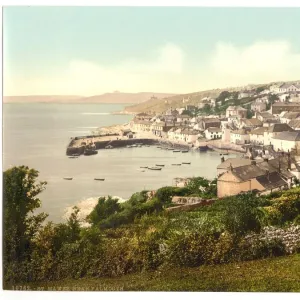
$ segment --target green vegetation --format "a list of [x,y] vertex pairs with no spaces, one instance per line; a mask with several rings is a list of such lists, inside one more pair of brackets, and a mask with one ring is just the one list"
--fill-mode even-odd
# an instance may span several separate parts
[[146,272],[135,274],[130,274],[114,278],[103,277],[99,279],[91,278],[84,278],[76,280],[69,279],[58,281],[35,283],[28,284],[29,290],[40,290],[40,289],[52,291],[68,290],[101,291],[185,291],[252,292],[300,292],[300,286],[299,276],[300,272],[300,254],[290,256],[237,263],[209,266],[202,266],[195,268],[183,268],[161,269],[153,272]]
[[[37,284],[47,281],[72,282],[83,278],[88,282],[96,282],[96,278],[113,286],[119,279],[110,279],[106,277],[123,277],[128,289],[162,289],[159,278],[153,275],[153,280],[144,279],[134,284],[129,280],[139,277],[144,278],[153,274],[167,274],[162,281],[165,289],[175,290],[180,279],[179,274],[185,274],[191,281],[182,280],[177,290],[211,290],[218,274],[230,269],[230,264],[243,266],[243,272],[255,264],[242,262],[285,255],[289,253],[283,241],[277,238],[261,239],[249,238],[249,234],[261,232],[262,228],[269,225],[284,227],[299,223],[300,203],[300,187],[258,198],[254,193],[242,194],[217,201],[209,206],[199,207],[193,211],[177,212],[169,212],[164,209],[172,205],[172,196],[197,196],[207,199],[216,197],[216,181],[210,181],[200,177],[192,179],[184,188],[164,187],[153,193],[144,191],[133,194],[129,200],[124,203],[119,203],[113,198],[101,198],[87,219],[91,226],[87,228],[80,227],[79,210],[76,206],[66,223],[55,224],[51,222],[45,223],[46,214],[33,215],[34,210],[41,205],[37,195],[43,190],[45,183],[36,183],[38,172],[25,167],[8,169],[4,174],[4,287],[9,288],[19,283],[28,284]],[[274,276],[275,280],[266,282],[264,288],[259,278],[266,280],[264,271],[256,274],[254,288],[270,289],[299,290],[299,286],[293,281],[287,281],[281,286],[275,286],[275,282],[279,275]],[[229,272],[228,277],[219,276],[214,290],[228,290],[235,288],[239,290],[239,277],[230,277],[236,272]],[[201,278],[202,285],[195,281],[197,272],[208,272],[207,278]],[[253,282],[249,281],[249,286],[241,282],[241,287],[251,289]],[[300,244],[292,251],[300,252]],[[299,256],[294,256],[295,260],[299,264]]]

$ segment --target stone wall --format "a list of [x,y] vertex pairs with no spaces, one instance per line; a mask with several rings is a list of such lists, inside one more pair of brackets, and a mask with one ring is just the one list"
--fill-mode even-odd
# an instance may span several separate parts
[[202,199],[201,202],[196,203],[192,204],[179,205],[177,206],[166,208],[166,212],[173,212],[188,211],[192,210],[196,208],[205,206],[213,204],[216,200],[214,199]]

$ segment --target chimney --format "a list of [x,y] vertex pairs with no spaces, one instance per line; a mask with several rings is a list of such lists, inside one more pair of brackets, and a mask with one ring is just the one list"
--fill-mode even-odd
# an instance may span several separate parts
[[264,161],[267,162],[270,160],[268,158],[264,158]]
[[224,156],[221,157],[221,162],[223,163],[225,160]]
[[230,171],[234,170],[233,169],[231,162],[230,165]]
[[251,160],[251,165],[256,165],[256,161],[255,160]]

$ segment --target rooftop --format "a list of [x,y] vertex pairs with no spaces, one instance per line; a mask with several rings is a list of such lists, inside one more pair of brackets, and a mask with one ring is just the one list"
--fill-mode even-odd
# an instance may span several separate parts
[[280,133],[275,137],[273,139],[283,140],[288,141],[300,141],[300,131],[285,131]]

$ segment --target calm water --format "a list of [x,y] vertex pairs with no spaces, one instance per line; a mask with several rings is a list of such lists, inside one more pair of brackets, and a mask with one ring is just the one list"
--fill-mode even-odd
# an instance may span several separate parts
[[[87,134],[96,127],[127,123],[132,117],[127,115],[110,115],[111,111],[121,111],[124,105],[112,104],[3,104],[3,165],[4,169],[17,165],[27,165],[40,171],[40,179],[48,182],[47,189],[40,195],[43,205],[42,210],[50,214],[49,219],[56,221],[60,221],[67,207],[73,206],[80,201],[106,195],[118,196],[127,199],[132,193],[145,189],[153,189],[163,186],[172,184],[174,177],[201,176],[212,178],[216,176],[216,167],[220,162],[220,155],[214,152],[200,153],[175,153],[154,147],[102,150],[93,156],[82,156],[77,159],[69,159],[65,154],[66,146],[71,136]],[[166,164],[162,171],[149,171],[141,172],[140,166],[153,166],[157,164]],[[192,165],[172,166],[171,163],[191,162]],[[105,182],[93,181],[95,177],[105,178]],[[72,181],[63,180],[63,177],[73,177]]]

